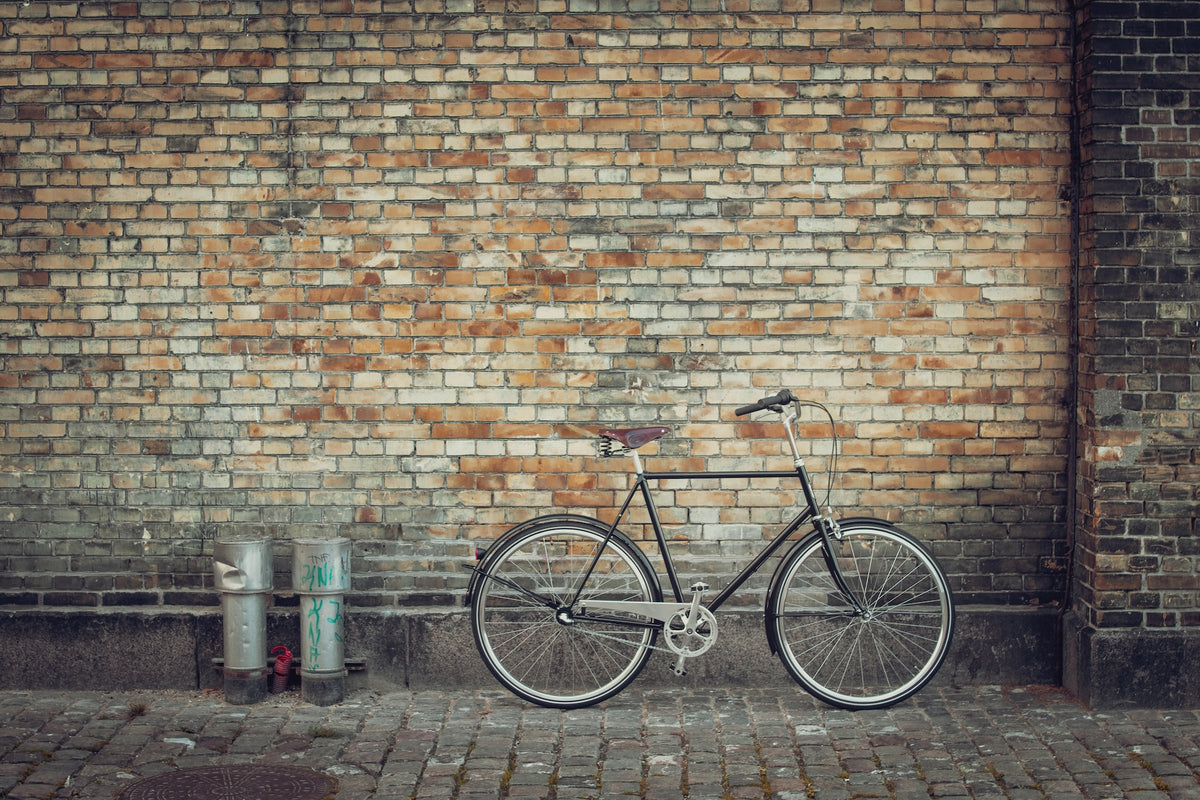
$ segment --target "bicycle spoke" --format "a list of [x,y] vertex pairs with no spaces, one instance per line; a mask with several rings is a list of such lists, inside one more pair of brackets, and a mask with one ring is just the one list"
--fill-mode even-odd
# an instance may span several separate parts
[[[568,524],[532,528],[497,546],[501,548],[484,566],[488,573],[472,603],[472,624],[478,646],[489,668],[503,684],[527,700],[555,707],[575,707],[594,703],[614,694],[635,677],[648,658],[655,631],[648,626],[622,627],[619,616],[601,621],[574,618],[575,608],[566,608],[577,591],[581,599],[599,597],[646,602],[658,598],[653,580],[629,547],[591,528]],[[598,559],[597,550],[608,541]]]
[[832,541],[836,563],[847,588],[857,600],[853,606],[837,587],[823,555],[821,538],[811,538],[789,559],[783,587],[771,612],[782,659],[791,673],[813,693],[832,704],[853,708],[886,706],[912,694],[930,679],[944,658],[952,628],[951,603],[948,587],[936,564],[909,537],[884,525],[861,524],[842,531],[841,537]]

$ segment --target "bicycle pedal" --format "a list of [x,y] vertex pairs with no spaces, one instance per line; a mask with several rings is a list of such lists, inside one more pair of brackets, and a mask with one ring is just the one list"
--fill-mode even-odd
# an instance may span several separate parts
[[706,583],[702,582],[697,582],[690,587],[692,592],[697,593],[706,591],[710,588]]
[[686,658],[681,656],[676,663],[671,669],[678,677],[684,677],[687,673],[685,666]]

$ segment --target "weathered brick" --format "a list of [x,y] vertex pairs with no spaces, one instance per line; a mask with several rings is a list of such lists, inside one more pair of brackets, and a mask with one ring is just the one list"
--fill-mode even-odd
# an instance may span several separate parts
[[[990,556],[995,542],[1066,542],[1061,513],[1070,385],[1070,135],[1068,23],[1059,12],[984,0],[965,14],[940,15],[924,0],[869,11],[828,2],[802,13],[749,13],[678,4],[679,13],[569,13],[487,1],[469,15],[444,16],[440,1],[401,16],[328,3],[294,37],[277,13],[200,15],[193,4],[171,8],[189,46],[171,50],[142,31],[150,8],[127,3],[106,17],[64,5],[61,19],[12,19],[4,29],[15,46],[0,61],[17,83],[0,100],[0,241],[3,341],[0,395],[6,482],[28,489],[0,540],[178,542],[139,565],[179,582],[116,584],[98,552],[27,569],[8,594],[47,603],[209,603],[202,550],[213,534],[244,529],[351,533],[360,549],[403,540],[419,561],[437,548],[429,537],[488,536],[543,509],[608,506],[627,481],[614,462],[595,461],[590,435],[600,425],[677,423],[657,459],[702,467],[788,463],[768,424],[731,425],[730,409],[785,386],[834,408],[846,456],[872,472],[841,477],[841,503],[979,547],[953,562],[968,599],[1021,603],[1052,584],[1037,582],[1034,551]],[[1095,103],[1090,152],[1094,281],[1083,272],[1082,365],[1124,393],[1081,440],[1097,523],[1089,547],[1154,559],[1123,563],[1118,575],[1146,576],[1147,585],[1094,592],[1096,625],[1187,624],[1188,613],[1143,617],[1155,592],[1189,592],[1197,554],[1141,550],[1131,536],[1167,540],[1190,518],[1193,402],[1187,377],[1195,314],[1178,233],[1194,227],[1178,204],[1193,148],[1172,125],[1195,125],[1181,105],[1184,75],[1158,69],[1141,97],[1165,104],[1141,114],[1134,95],[1104,88],[1138,76],[1089,73]],[[751,492],[676,492],[702,530],[697,539],[741,541],[791,496],[758,486]],[[388,605],[447,594],[454,580],[440,572],[426,580],[364,562],[382,577],[359,594]],[[63,527],[43,489],[123,493],[64,503],[87,511],[88,525]],[[825,455],[824,428],[812,423],[803,446]],[[1120,48],[1099,48],[1095,66],[1122,65]],[[1143,432],[1165,430],[1186,441],[1151,441]],[[1124,194],[1161,200],[1144,208],[1124,202]],[[1156,521],[1117,530],[1116,517]]]
[[[1195,573],[1196,563],[1179,564],[1163,557],[1176,549],[1158,537],[1168,525],[1181,532],[1194,530],[1194,513],[1174,485],[1170,462],[1194,462],[1195,447],[1173,448],[1170,439],[1194,439],[1195,419],[1173,412],[1188,391],[1180,385],[1167,393],[1157,392],[1161,374],[1179,371],[1164,357],[1174,338],[1174,329],[1164,324],[1156,335],[1146,331],[1171,315],[1163,290],[1172,279],[1169,265],[1175,262],[1174,245],[1128,231],[1169,228],[1187,222],[1177,213],[1159,214],[1158,199],[1170,193],[1167,184],[1146,180],[1155,172],[1169,173],[1179,139],[1173,113],[1158,104],[1170,102],[1167,94],[1109,92],[1109,88],[1152,80],[1168,86],[1185,77],[1182,64],[1139,75],[1136,57],[1125,59],[1112,54],[1169,50],[1184,34],[1164,27],[1135,32],[1120,25],[1123,16],[1140,8],[1136,4],[1093,4],[1085,49],[1096,54],[1083,65],[1084,94],[1097,135],[1081,154],[1085,172],[1083,229],[1080,315],[1085,324],[1080,342],[1082,363],[1089,364],[1089,403],[1097,412],[1083,423],[1079,433],[1095,465],[1081,470],[1082,496],[1096,498],[1092,516],[1078,531],[1082,546],[1102,554],[1131,554],[1128,568],[1146,574],[1146,588],[1189,588],[1177,578]],[[1181,624],[1177,614],[1157,613],[1090,616],[1097,625],[1171,627]],[[1100,558],[1095,569],[1086,562],[1079,582],[1086,588],[1110,579],[1098,570]],[[1128,596],[1130,608],[1157,608],[1161,598],[1145,592]],[[1109,410],[1108,387],[1124,386],[1117,408]],[[1087,611],[1089,593],[1080,591],[1077,606]],[[1136,236],[1141,246],[1137,251],[1126,247]],[[1172,15],[1171,4],[1154,5]]]

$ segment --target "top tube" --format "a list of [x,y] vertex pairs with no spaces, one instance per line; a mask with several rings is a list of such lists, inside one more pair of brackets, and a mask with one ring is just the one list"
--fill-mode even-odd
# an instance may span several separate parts
[[798,474],[796,470],[786,471],[723,471],[701,472],[643,472],[643,478],[655,480],[677,480],[713,478],[797,478]]

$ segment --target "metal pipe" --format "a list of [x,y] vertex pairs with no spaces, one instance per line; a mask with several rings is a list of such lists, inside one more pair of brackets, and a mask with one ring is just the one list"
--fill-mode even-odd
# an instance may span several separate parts
[[214,584],[221,597],[223,619],[224,689],[227,702],[234,704],[252,704],[265,698],[267,691],[266,609],[272,587],[272,541],[268,539],[241,539],[215,541],[213,566]]
[[317,705],[330,705],[343,701],[345,690],[344,623],[345,602],[344,595],[350,588],[350,540],[345,538],[315,540],[295,540],[293,552],[293,585],[300,597],[301,649],[299,655],[302,699]]

